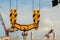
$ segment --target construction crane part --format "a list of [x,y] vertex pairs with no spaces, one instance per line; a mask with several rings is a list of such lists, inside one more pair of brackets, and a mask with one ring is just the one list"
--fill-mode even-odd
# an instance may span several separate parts
[[10,14],[10,18],[11,26],[12,28],[16,28],[22,31],[28,31],[34,28],[37,30],[38,28],[39,23],[40,19],[40,14],[39,10],[34,10],[33,13],[33,17],[34,23],[32,24],[27,25],[23,25],[16,23],[17,15],[17,14],[16,10],[11,9]]
[[56,32],[53,32],[53,40],[56,40]]
[[51,29],[45,36],[47,36],[55,30]]
[[53,34],[53,40],[56,40],[56,32],[52,29],[44,36],[47,37],[48,40],[50,40],[50,36],[49,36],[52,32]]
[[28,33],[24,31],[22,34],[22,36],[27,36],[28,34]]
[[53,32],[55,30],[51,29],[48,33],[49,34]]
[[33,19],[34,23],[37,23],[38,24],[40,20],[40,15],[39,10],[34,10],[33,13]]
[[44,36],[47,37],[47,40],[50,40],[50,35],[48,34]]
[[0,20],[5,32],[5,35],[8,36],[9,36],[9,32],[13,32],[14,30],[11,28],[9,28],[7,29],[4,22],[2,17],[0,13]]
[[33,23],[35,24],[25,25],[23,25],[15,23],[15,26],[12,28],[16,28],[22,31],[28,31],[34,28],[37,28],[37,24]]
[[17,15],[17,14],[16,10],[12,9],[10,12],[10,20],[12,27],[14,27],[14,23],[16,23]]
[[9,36],[8,32],[4,23],[0,12],[0,20],[3,27],[5,31],[6,36]]

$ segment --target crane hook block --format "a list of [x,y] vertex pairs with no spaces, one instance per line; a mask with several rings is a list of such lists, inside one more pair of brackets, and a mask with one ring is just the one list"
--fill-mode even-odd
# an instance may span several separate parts
[[13,9],[11,9],[10,12],[10,18],[11,26],[12,28],[16,28],[22,31],[28,31],[35,28],[36,31],[38,28],[39,23],[40,19],[40,14],[39,10],[34,10],[33,13],[33,21],[34,23],[33,24],[25,25],[20,24],[16,23],[17,17],[17,11]]

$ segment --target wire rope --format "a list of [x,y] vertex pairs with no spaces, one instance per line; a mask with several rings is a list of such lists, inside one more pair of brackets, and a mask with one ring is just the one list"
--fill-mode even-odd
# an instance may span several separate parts
[[18,10],[18,0],[16,0],[16,10]]
[[11,9],[11,0],[10,1],[10,11]]
[[34,9],[34,0],[32,0],[32,12]]
[[40,0],[39,1],[39,12],[40,10]]

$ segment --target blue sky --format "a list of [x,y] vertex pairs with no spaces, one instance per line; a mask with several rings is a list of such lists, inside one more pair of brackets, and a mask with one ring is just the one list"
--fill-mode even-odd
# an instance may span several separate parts
[[[38,39],[41,38],[52,28],[56,31],[57,40],[60,40],[59,36],[60,38],[60,26],[59,28],[60,24],[60,10],[59,12],[60,8],[60,7],[59,3],[57,6],[53,7],[52,6],[52,2],[51,1],[53,0],[40,0],[40,8],[41,18],[40,16],[41,19],[39,25],[39,29],[37,31],[35,30],[34,29],[29,31],[28,38],[30,38],[30,32],[33,31],[34,32],[33,37],[34,38]],[[24,24],[28,24],[33,23],[32,16],[32,0],[18,0],[18,14],[17,23]],[[9,12],[10,10],[9,7],[10,7],[9,3],[10,5],[9,1],[11,0],[0,0],[0,12],[3,18],[5,24],[8,30],[9,27],[11,27],[10,23],[9,14],[10,16]],[[18,35],[20,39],[21,38],[22,38],[21,34],[22,32],[21,31],[17,31],[17,33],[16,32],[12,33],[9,34],[13,37],[17,36],[15,35],[18,34],[20,35]],[[0,36],[5,36],[5,33],[2,25],[1,24],[0,22]],[[34,0],[34,5],[35,9],[38,9],[38,7],[39,3],[38,5],[39,0]],[[14,10],[16,6],[15,5],[15,1],[17,0],[12,0],[12,4],[11,2],[12,5],[11,6]],[[38,38],[37,36],[38,34]],[[2,9],[1,10],[1,8],[2,8]],[[4,10],[4,11],[3,12],[3,10]],[[29,15],[29,16],[28,17],[28,15]],[[28,19],[29,19],[29,20],[28,21]],[[14,35],[14,33],[15,33],[15,34]]]

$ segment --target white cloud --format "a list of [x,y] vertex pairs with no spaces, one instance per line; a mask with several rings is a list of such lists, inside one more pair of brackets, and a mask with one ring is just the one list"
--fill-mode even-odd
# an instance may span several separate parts
[[44,24],[49,25],[54,25],[53,21],[52,21],[48,18],[47,17],[44,21]]

